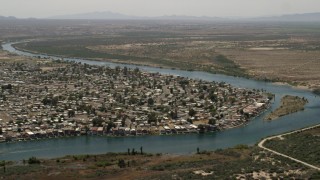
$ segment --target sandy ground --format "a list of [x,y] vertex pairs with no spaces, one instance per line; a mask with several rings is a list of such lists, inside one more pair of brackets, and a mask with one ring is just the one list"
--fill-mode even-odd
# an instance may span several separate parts
[[249,74],[260,79],[269,79],[282,82],[288,82],[300,88],[308,88],[312,89],[313,88],[320,87],[320,51],[285,50],[251,50],[247,49],[243,50],[232,50],[226,49],[224,50],[220,50],[220,52],[228,57],[233,60],[242,67],[248,70]]

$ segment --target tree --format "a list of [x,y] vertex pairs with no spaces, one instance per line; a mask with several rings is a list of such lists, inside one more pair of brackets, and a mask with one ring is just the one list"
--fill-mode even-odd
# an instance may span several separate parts
[[137,66],[134,70],[135,74],[136,73],[140,72],[139,68]]
[[152,122],[156,122],[157,120],[157,116],[155,112],[152,112],[148,114],[148,123],[150,124]]
[[8,84],[7,87],[7,89],[12,89],[12,85],[10,84]]
[[126,166],[126,164],[124,160],[123,159],[119,159],[121,160],[118,160],[118,166],[121,168],[125,168]]
[[102,126],[102,124],[103,120],[102,120],[101,116],[99,116],[97,117],[92,120],[93,126],[98,127]]
[[177,110],[173,111],[172,112],[171,110],[170,115],[172,119],[176,119],[178,116]]
[[6,102],[7,98],[4,94],[2,98],[4,102],[5,100]]
[[83,127],[85,128],[86,135],[88,135],[89,129],[89,127],[87,126]]
[[210,119],[208,123],[208,124],[215,125],[216,124],[216,120],[214,119]]
[[109,122],[107,125],[107,131],[108,133],[111,129],[112,128],[117,126],[112,122]]
[[129,104],[136,104],[138,101],[138,99],[133,96],[131,96],[129,100]]
[[233,104],[237,101],[236,100],[234,97],[232,97],[229,99],[232,105]]
[[128,74],[128,68],[125,66],[123,69],[123,74],[126,75]]
[[70,117],[74,117],[75,115],[75,111],[74,110],[70,110],[69,112],[68,110],[68,115],[69,119]]
[[107,108],[106,108],[105,104],[103,104],[101,105],[103,106],[99,107],[99,111],[102,112],[106,112]]
[[212,108],[211,111],[211,116],[215,116],[217,114],[217,110],[214,108]]
[[196,115],[196,111],[194,109],[190,109],[189,112],[189,116],[195,116]]
[[149,106],[153,106],[154,104],[154,100],[151,98],[148,99],[148,104]]
[[56,106],[58,102],[58,97],[51,98],[49,97],[50,98],[46,97],[42,100],[42,103],[45,105]]
[[218,98],[217,95],[216,95],[213,93],[212,92],[209,96],[210,100],[214,102],[217,102]]
[[39,160],[35,157],[31,157],[30,159],[29,157],[28,164],[40,164],[40,160]]

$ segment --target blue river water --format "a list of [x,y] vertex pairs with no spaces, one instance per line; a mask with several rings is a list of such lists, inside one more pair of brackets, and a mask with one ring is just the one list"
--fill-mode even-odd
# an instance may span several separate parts
[[[32,156],[43,158],[51,158],[74,154],[100,154],[110,152],[126,152],[128,148],[132,148],[139,149],[142,145],[145,152],[156,153],[185,154],[196,152],[197,146],[202,150],[214,150],[220,148],[225,148],[234,146],[238,144],[244,144],[253,145],[263,138],[271,135],[278,134],[302,128],[320,123],[320,98],[309,91],[294,88],[284,85],[276,85],[271,83],[242,78],[196,71],[188,71],[158,68],[143,66],[130,65],[88,60],[76,58],[63,58],[67,61],[72,61],[96,65],[115,67],[116,66],[132,68],[137,68],[149,72],[157,72],[210,81],[225,82],[237,87],[256,89],[262,89],[275,94],[275,100],[269,110],[254,119],[244,126],[219,132],[204,134],[173,135],[171,136],[150,136],[128,137],[111,137],[89,136],[74,137],[57,139],[50,139],[26,142],[4,143],[0,144],[0,160],[17,160],[26,159]],[[262,120],[267,113],[276,108],[279,104],[281,97],[288,94],[308,98],[309,102],[305,107],[306,110],[282,117],[277,120],[269,122]],[[19,51],[13,48],[11,43],[2,44],[3,49],[15,54],[32,57],[49,57],[52,59],[60,59],[60,57],[50,56]]]

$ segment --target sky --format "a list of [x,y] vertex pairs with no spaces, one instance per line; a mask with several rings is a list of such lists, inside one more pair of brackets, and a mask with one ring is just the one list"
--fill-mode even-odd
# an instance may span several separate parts
[[43,18],[59,15],[66,15],[82,13],[110,11],[123,14],[137,16],[147,16],[151,17],[155,16],[172,15],[204,16],[219,17],[255,17],[302,13],[320,12],[320,0],[0,0],[0,15],[5,16],[15,16],[21,18],[30,18],[28,17]]

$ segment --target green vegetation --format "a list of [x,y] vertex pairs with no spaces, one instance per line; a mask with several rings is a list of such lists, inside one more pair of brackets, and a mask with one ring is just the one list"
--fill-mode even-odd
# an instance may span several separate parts
[[[299,165],[280,157],[279,157],[263,152],[256,148],[241,146],[237,148],[233,148],[224,150],[218,150],[214,152],[207,154],[201,158],[196,160],[190,161],[185,161],[162,163],[162,164],[151,167],[152,170],[165,172],[167,173],[162,173],[161,178],[154,176],[148,177],[143,179],[167,179],[174,174],[182,179],[235,179],[238,177],[242,177],[245,179],[252,179],[252,172],[266,172],[266,174],[277,174],[277,177],[282,177],[291,178],[289,177],[304,178],[309,175],[294,175],[289,173],[286,175],[289,170],[293,168],[298,168],[305,169]],[[213,175],[204,176],[200,176],[191,172],[195,169],[200,169],[206,172],[213,172]],[[179,172],[180,169],[185,169],[190,173],[183,172]],[[212,159],[212,155],[213,157],[220,157]]]
[[40,164],[40,160],[35,157],[31,157],[30,159],[29,157],[28,163],[31,164]]
[[308,163],[319,167],[320,165],[320,128],[316,128],[316,129],[306,131],[306,132],[291,134],[292,135],[283,136],[284,139],[276,139],[270,140],[265,142],[265,146],[274,150],[290,156]]
[[6,162],[4,161],[0,161],[0,167],[5,166]]
[[32,173],[36,173],[43,169],[44,168],[38,165],[30,165],[26,166],[19,165],[12,167],[8,167],[6,168],[6,172],[4,172],[0,170],[0,177],[6,176],[5,177],[11,176],[22,177],[23,177],[23,175]]
[[214,73],[220,73],[235,76],[247,76],[246,72],[237,65],[231,60],[220,54],[207,48],[212,42],[196,43],[188,37],[177,35],[168,36],[157,33],[157,35],[144,35],[144,33],[125,33],[121,36],[113,37],[106,36],[96,37],[83,37],[59,39],[55,40],[50,39],[41,41],[36,41],[25,43],[15,44],[14,46],[18,49],[66,57],[75,57],[106,61],[110,61],[124,63],[129,63],[145,65],[156,66],[171,68],[176,68],[186,70],[199,70]]
[[[162,154],[153,155],[142,153],[131,153],[109,153],[102,155],[76,155],[55,159],[42,160],[40,164],[26,164],[21,167],[21,163],[8,165],[6,172],[0,171],[0,177],[7,179],[42,179],[49,176],[55,179],[64,178],[69,178],[84,179],[88,178],[99,179],[110,179],[114,178],[121,179],[170,179],[173,177],[180,179],[234,179],[239,178],[248,179],[252,179],[254,176],[259,179],[263,179],[267,177],[276,179],[281,178],[288,179],[292,178],[301,179],[315,178],[320,177],[318,173],[298,163],[293,162],[285,158],[277,156],[261,150],[257,147],[250,147],[246,145],[239,145],[235,147],[227,149],[220,149],[213,152],[207,151],[203,151],[193,155],[181,156],[162,155]],[[203,176],[194,172],[201,170],[210,174]],[[263,175],[258,175],[261,171]],[[36,158],[29,158],[34,160]]]
[[315,94],[320,95],[320,89],[314,89],[313,92]]
[[104,161],[100,161],[96,163],[96,166],[100,167],[104,167],[113,165],[115,164],[110,162]]
[[239,65],[235,64],[234,61],[233,61],[229,59],[223,55],[219,55],[215,57],[213,61],[214,61],[214,63],[221,67],[221,71],[225,72],[224,73],[224,74],[233,75],[242,76],[246,76],[245,70],[241,69]]

